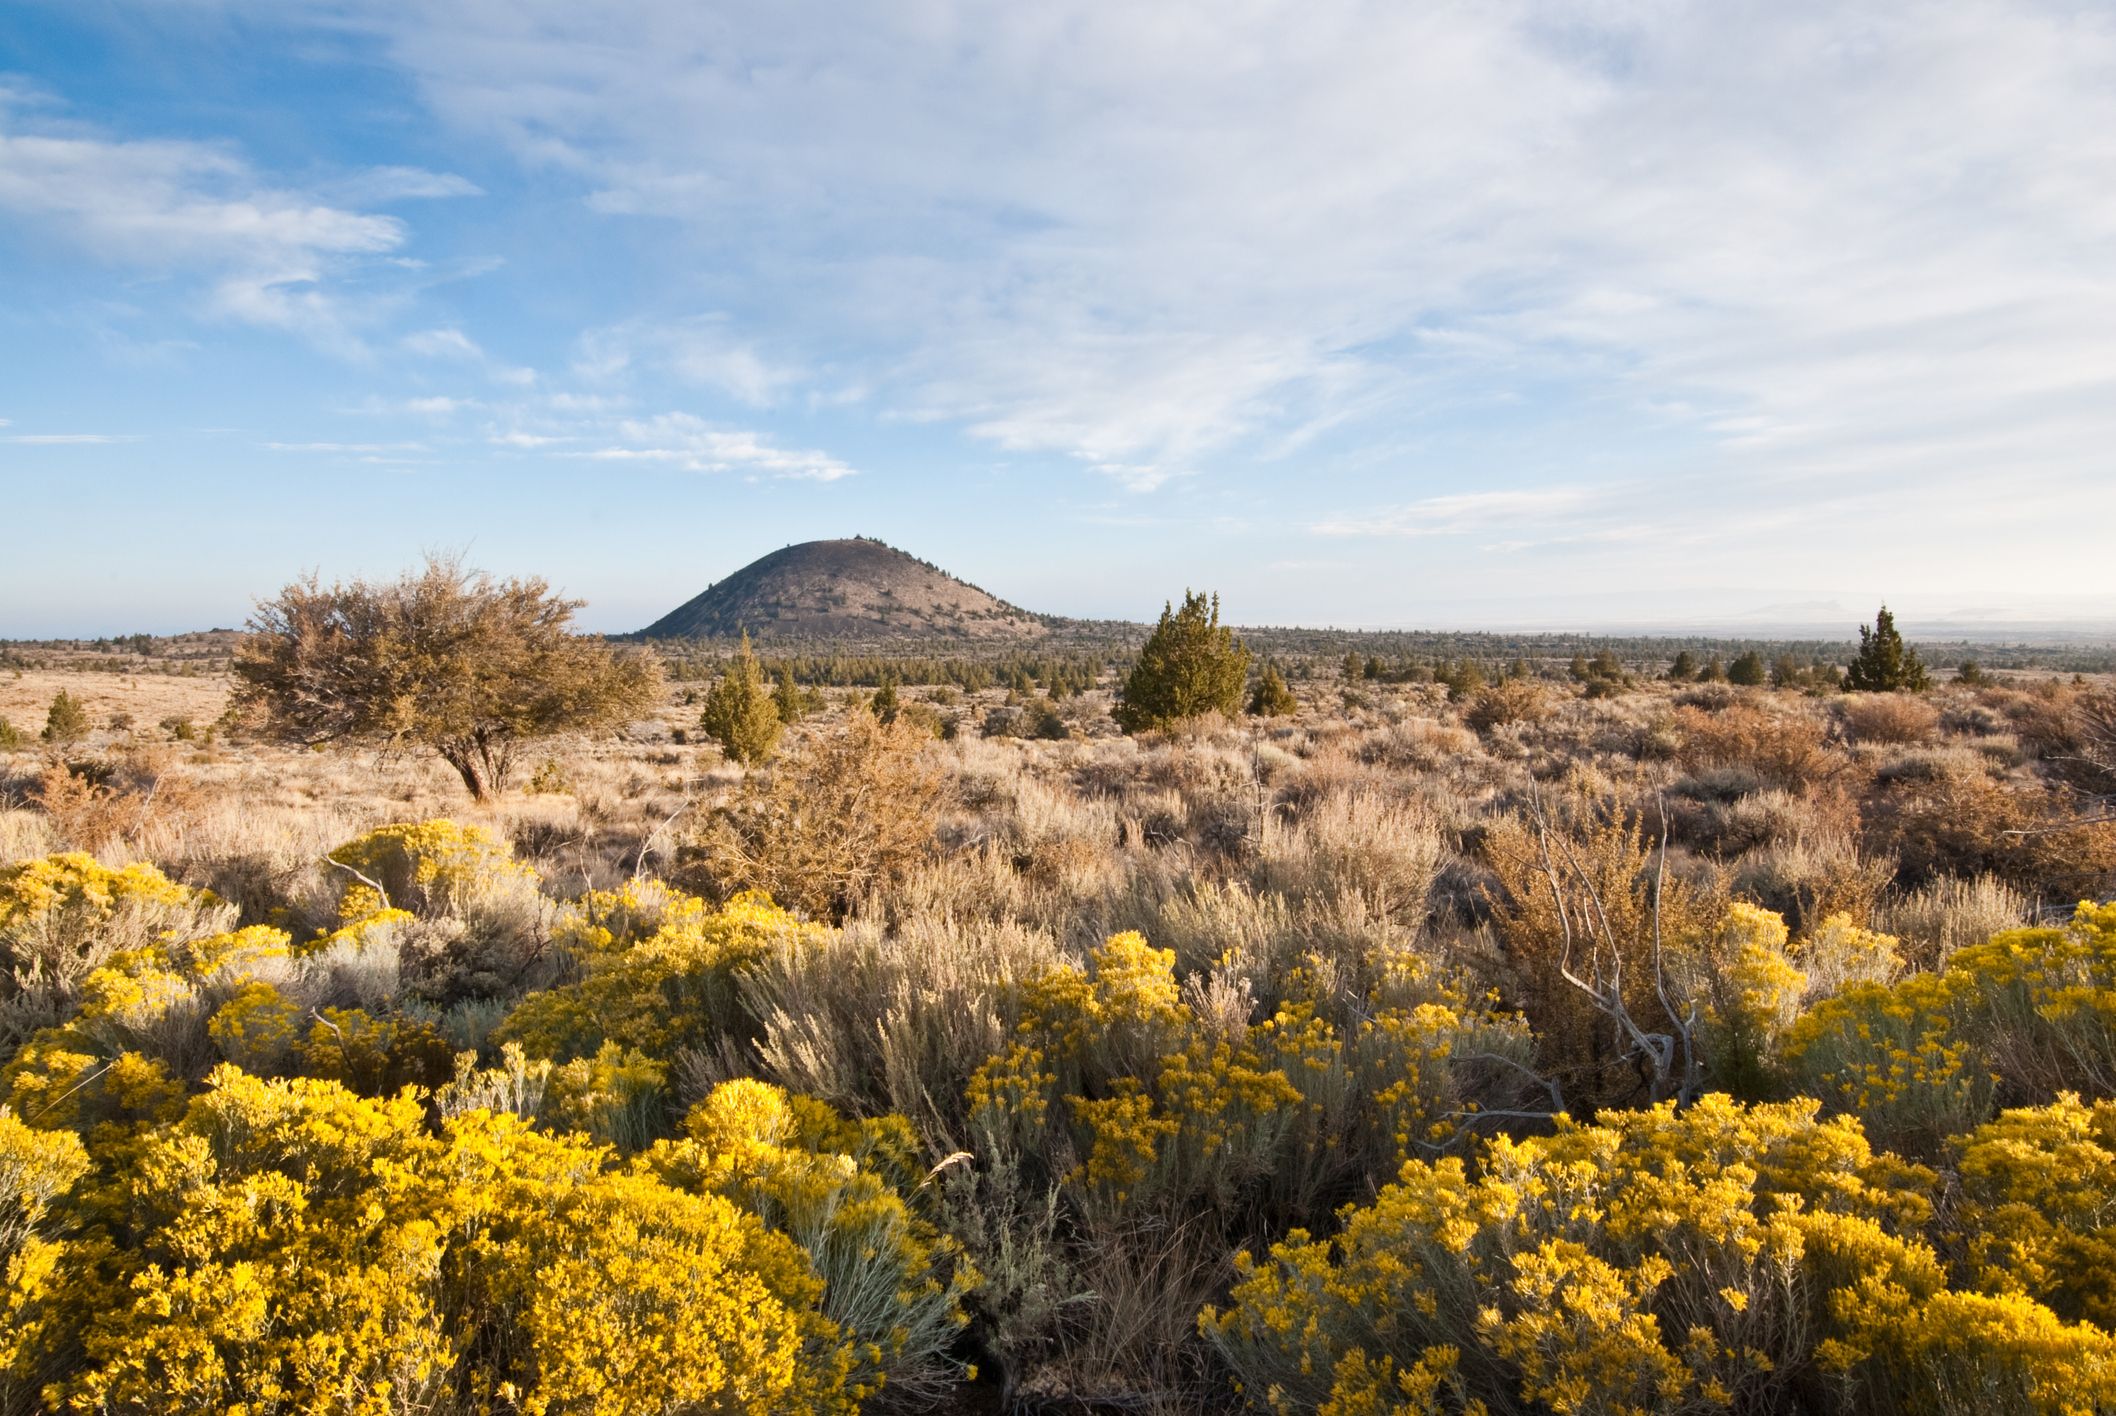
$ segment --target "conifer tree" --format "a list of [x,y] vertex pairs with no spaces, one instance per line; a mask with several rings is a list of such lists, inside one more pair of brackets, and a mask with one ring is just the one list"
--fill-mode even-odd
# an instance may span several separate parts
[[1251,658],[1250,651],[1219,623],[1218,596],[1187,591],[1180,611],[1165,605],[1157,626],[1143,648],[1122,691],[1113,715],[1124,730],[1133,733],[1158,728],[1214,711],[1231,716],[1239,712]]
[[1879,610],[1873,626],[1860,626],[1861,649],[1848,668],[1844,686],[1851,691],[1889,692],[1922,692],[1930,687],[1930,678],[1915,649],[1907,645],[1895,625],[1892,614],[1884,604]]
[[90,730],[90,722],[86,711],[79,701],[62,688],[54,697],[48,709],[47,720],[42,735],[43,741],[58,746],[66,746],[84,739]]
[[1767,681],[1767,669],[1759,652],[1750,649],[1737,657],[1727,668],[1727,678],[1730,683],[1741,686],[1761,686]]
[[1682,682],[1694,679],[1699,670],[1695,654],[1685,648],[1676,654],[1667,672],[1667,678],[1672,681]]
[[745,631],[738,654],[707,695],[699,726],[722,747],[730,758],[747,766],[767,761],[775,751],[783,724]]
[[879,687],[870,700],[869,709],[878,721],[885,725],[891,724],[896,720],[901,708],[895,677],[891,675],[884,675]]
[[773,701],[782,725],[790,725],[799,721],[805,712],[805,705],[791,669],[782,666],[778,675],[773,695]]
[[1268,717],[1290,716],[1297,713],[1299,705],[1297,700],[1274,664],[1266,666],[1249,698],[1248,711],[1251,716]]

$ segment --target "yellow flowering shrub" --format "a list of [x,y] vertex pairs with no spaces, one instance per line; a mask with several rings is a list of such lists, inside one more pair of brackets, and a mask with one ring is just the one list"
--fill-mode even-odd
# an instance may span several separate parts
[[2116,1097],[2116,902],[2080,905],[2066,926],[2009,930],[1955,952],[1945,973],[1957,989],[1965,1025],[1980,1040],[1993,1067],[2005,1081],[2009,1100],[2045,1101],[2066,1089],[2097,1097]]
[[777,949],[805,947],[823,937],[822,927],[803,923],[759,895],[741,895],[710,914],[678,909],[652,935],[620,951],[589,959],[587,976],[576,983],[534,993],[522,1001],[493,1035],[496,1042],[518,1041],[529,1054],[559,1061],[594,1055],[606,1041],[659,1058],[671,1058],[680,1047],[708,1049],[724,1037],[748,1038],[751,1028],[736,995],[734,976],[741,967]]
[[856,1409],[854,1350],[819,1308],[824,1288],[800,1248],[725,1197],[667,1184],[644,1165],[608,1172],[609,1152],[578,1138],[551,1137],[531,1130],[519,1117],[476,1110],[447,1125],[456,1236],[443,1273],[458,1309],[453,1331],[480,1334],[462,1382],[489,1403],[499,1397],[529,1416],[631,1416],[639,1412],[849,1413]]
[[1743,902],[1733,902],[1714,934],[1701,947],[1698,988],[1704,1002],[1699,1028],[1709,1077],[1716,1088],[1747,1097],[1762,1097],[1768,1090],[1768,1068],[1778,1040],[1795,1022],[1809,980],[1790,958],[1787,929],[1780,915]]
[[1893,985],[1857,984],[1803,1015],[1786,1036],[1783,1057],[1797,1086],[1835,1109],[1859,1116],[1871,1134],[1893,1148],[1932,1155],[1947,1137],[1969,1130],[1990,1114],[1996,1078],[1983,1054],[1957,1027],[1958,980],[1949,974],[1911,974]]
[[2116,1102],[2085,1103],[2068,1093],[2049,1106],[2006,1111],[1962,1140],[1958,1171],[1963,1195],[1953,1223],[1978,1286],[1992,1293],[2023,1295],[2044,1304],[2063,1317],[2091,1321],[2106,1329],[2116,1329]]
[[302,1036],[306,1010],[270,983],[254,980],[241,985],[230,999],[216,1010],[207,1024],[209,1034],[225,1060],[256,1076],[277,1076]]
[[62,1022],[71,1013],[79,984],[116,955],[155,944],[180,942],[223,930],[234,912],[210,895],[170,881],[151,865],[135,864],[112,870],[84,853],[67,853],[0,868],[0,1059],[36,1030]]
[[577,1132],[626,1154],[640,1150],[668,1131],[669,1100],[666,1089],[666,1064],[606,1041],[593,1057],[578,1058],[549,1070],[537,1116],[553,1130]]
[[[851,1412],[856,1353],[819,1309],[824,1289],[798,1246],[725,1197],[673,1187],[644,1168],[613,1169],[611,1152],[587,1141],[541,1135],[516,1116],[471,1110],[433,1135],[416,1095],[366,1100],[329,1081],[264,1081],[224,1067],[182,1115],[128,1153],[121,1183],[96,1192],[90,1216],[113,1239],[61,1259],[43,1320],[78,1338],[74,1368],[49,1389],[56,1409],[120,1413],[341,1413],[380,1416],[439,1409],[605,1416],[647,1412]],[[0,1115],[0,1185],[10,1185],[20,1153],[41,1165],[43,1192],[80,1174],[79,1156]]]
[[1409,1161],[1370,1206],[1349,1208],[1334,1240],[1295,1230],[1261,1262],[1244,1253],[1229,1308],[1207,1310],[1199,1324],[1233,1366],[1247,1395],[1273,1411],[1465,1409],[1475,1402],[1569,1413],[1772,1408],[1819,1368],[1818,1330],[1833,1326],[1852,1339],[1835,1355],[1851,1380],[1872,1350],[1867,1330],[1832,1307],[1832,1293],[1858,1278],[1900,1269],[1932,1283],[1938,1264],[1909,1233],[1930,1215],[1921,1194],[1932,1176],[1875,1155],[1851,1120],[1817,1121],[1814,1102],[1745,1106],[1713,1093],[1690,1108],[1607,1113],[1602,1125],[1560,1124],[1551,1136],[1491,1140],[1474,1171],[1461,1157]]
[[587,965],[622,951],[668,927],[700,924],[713,912],[710,904],[653,878],[634,877],[613,889],[587,892],[562,906],[553,927],[553,942]]
[[426,1172],[441,1147],[426,1135],[416,1101],[366,1102],[327,1082],[265,1082],[224,1067],[183,1118],[141,1148],[107,1220],[134,1241],[108,1257],[102,1298],[80,1315],[84,1369],[61,1385],[62,1406],[101,1412],[342,1412],[390,1416],[436,1398],[454,1359],[437,1307],[440,1258],[446,1234]]
[[316,1014],[304,1037],[292,1046],[302,1074],[339,1083],[364,1096],[387,1096],[409,1086],[435,1087],[452,1076],[454,1055],[432,1024],[410,1017],[375,1017],[360,1009],[324,1008]]
[[425,917],[466,915],[492,898],[517,893],[524,885],[533,888],[537,878],[532,868],[514,859],[511,845],[482,827],[437,819],[381,827],[333,849],[327,858],[372,880],[388,896],[385,902],[371,886],[349,876],[340,898],[340,919],[348,924],[369,917],[386,905]]
[[1995,1098],[2038,1103],[2069,1089],[2090,1096],[2116,1096],[2116,904],[2082,904],[2066,926],[2008,930],[1956,951],[1943,972],[1910,974],[1889,985],[1855,984],[1814,1008],[1788,1033],[1784,1053],[1793,1081],[1834,1106],[1860,1114],[1878,1139],[1926,1154],[1990,1118]]
[[923,1179],[915,1138],[902,1117],[849,1121],[821,1103],[750,1078],[717,1086],[688,1116],[685,1140],[658,1144],[642,1163],[674,1185],[731,1199],[801,1245],[824,1284],[822,1311],[843,1329],[853,1358],[847,1389],[861,1397],[886,1388],[897,1401],[936,1398],[958,1371],[948,1354],[966,1320],[961,1301],[978,1279],[957,1247],[910,1207]]
[[69,1133],[33,1129],[0,1106],[0,1411],[27,1410],[53,1363],[53,1348],[63,1345],[53,1327],[57,1271],[67,1252],[65,1241],[54,1238],[53,1204],[81,1180],[90,1165],[81,1141]]

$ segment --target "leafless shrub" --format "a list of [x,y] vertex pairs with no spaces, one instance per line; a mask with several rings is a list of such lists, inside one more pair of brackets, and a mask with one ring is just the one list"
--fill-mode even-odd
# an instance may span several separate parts
[[819,918],[841,918],[862,900],[901,881],[932,847],[947,788],[926,733],[904,719],[886,725],[865,712],[853,712],[841,730],[797,748],[761,785],[747,788],[735,803],[714,815],[694,841],[695,857],[707,879],[724,892],[761,888],[781,904]]
[[1914,744],[1929,741],[1940,723],[1940,711],[1923,698],[1911,694],[1893,693],[1863,693],[1846,697],[1839,710],[1849,736],[1860,744]]

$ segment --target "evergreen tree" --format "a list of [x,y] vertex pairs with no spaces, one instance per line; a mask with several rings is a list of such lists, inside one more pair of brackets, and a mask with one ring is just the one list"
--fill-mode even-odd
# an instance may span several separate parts
[[90,723],[85,707],[65,690],[61,689],[54,697],[48,709],[47,721],[42,733],[43,741],[57,746],[71,745],[86,737],[90,729]]
[[1366,677],[1365,664],[1355,651],[1348,651],[1343,666],[1343,677],[1348,682],[1360,682]]
[[1763,685],[1767,679],[1767,669],[1759,652],[1750,649],[1737,657],[1727,668],[1727,677],[1729,682],[1736,685],[1753,687]]
[[1672,681],[1682,682],[1694,679],[1699,671],[1696,656],[1690,651],[1686,649],[1678,652],[1674,658],[1667,673],[1667,678]]
[[22,741],[20,733],[4,716],[0,716],[0,751],[10,751],[19,747]]
[[1845,687],[1853,691],[1888,692],[1922,692],[1930,687],[1930,678],[1915,649],[1907,645],[1896,628],[1892,614],[1884,604],[1879,610],[1873,626],[1860,626],[1861,649],[1847,669]]
[[1165,605],[1160,620],[1142,650],[1120,694],[1113,716],[1125,731],[1137,733],[1215,711],[1232,716],[1239,711],[1252,655],[1219,620],[1219,597],[1187,591],[1180,612]]
[[1267,717],[1291,716],[1297,712],[1300,705],[1275,665],[1266,665],[1249,699],[1248,711],[1252,716]]
[[745,631],[738,654],[706,696],[699,726],[737,762],[750,765],[767,761],[776,749],[783,724]]
[[806,711],[806,705],[790,668],[782,667],[779,672],[773,695],[773,702],[782,725],[791,725],[799,721]]
[[886,726],[896,720],[901,708],[894,675],[885,675],[877,691],[873,694],[868,706],[875,718]]

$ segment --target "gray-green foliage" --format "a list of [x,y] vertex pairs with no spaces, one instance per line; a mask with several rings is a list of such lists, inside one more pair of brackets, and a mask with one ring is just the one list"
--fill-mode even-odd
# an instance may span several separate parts
[[700,720],[701,729],[722,747],[731,759],[746,765],[767,761],[776,749],[783,727],[778,709],[745,633],[738,654],[707,695]]
[[1180,611],[1165,606],[1157,627],[1144,645],[1123,689],[1113,715],[1126,732],[1138,732],[1166,726],[1215,711],[1229,716],[1239,713],[1251,659],[1250,651],[1219,620],[1218,596],[1187,591]]

